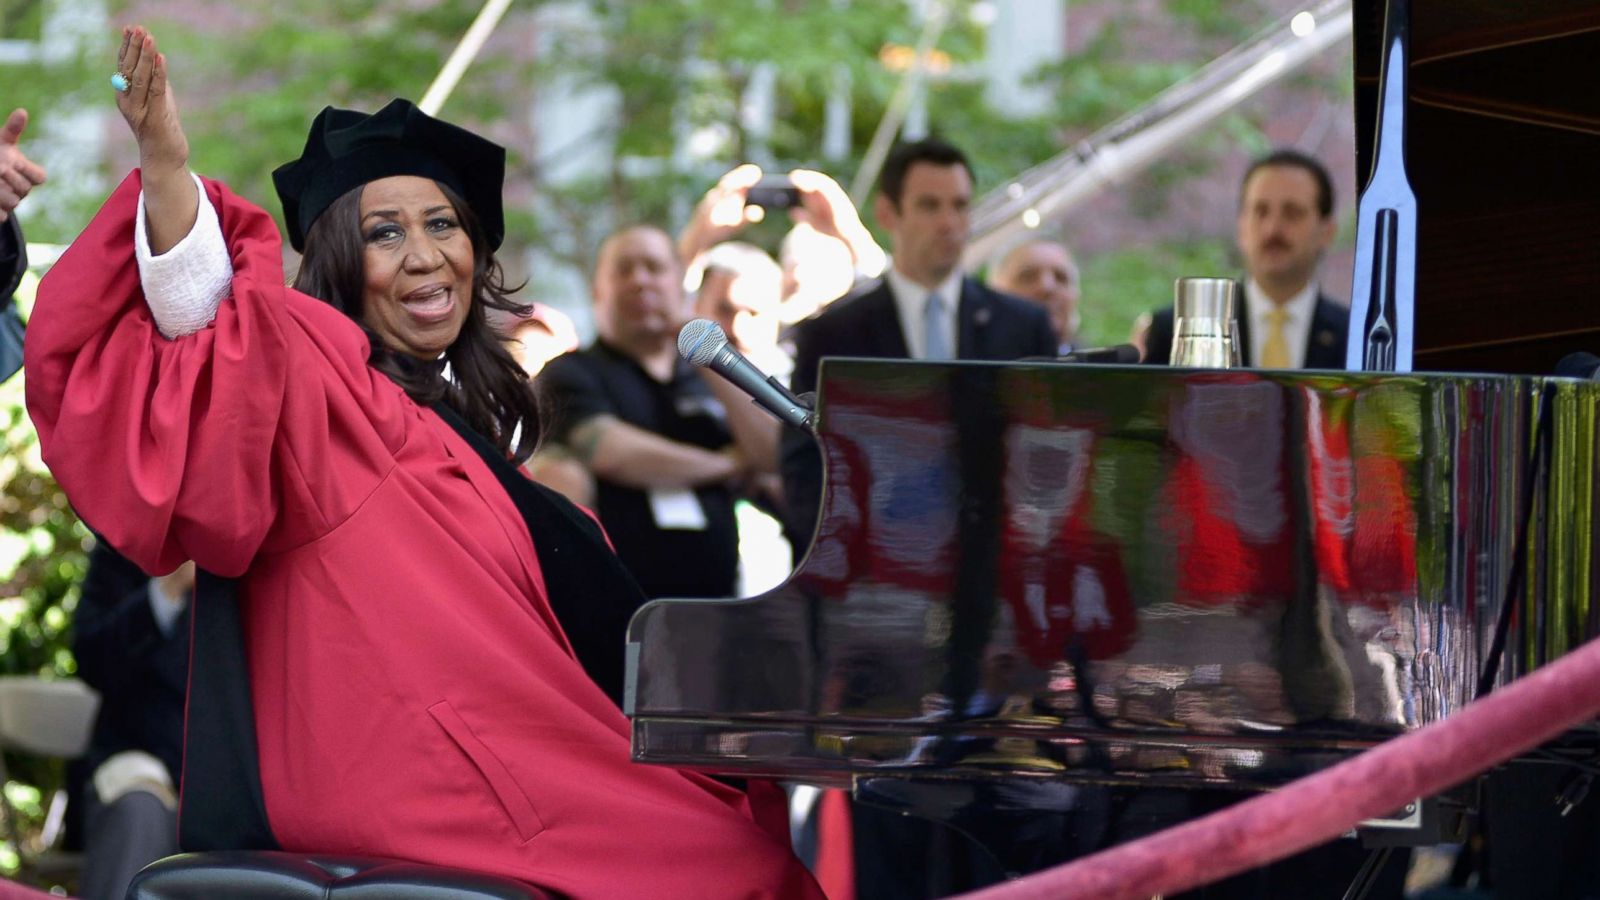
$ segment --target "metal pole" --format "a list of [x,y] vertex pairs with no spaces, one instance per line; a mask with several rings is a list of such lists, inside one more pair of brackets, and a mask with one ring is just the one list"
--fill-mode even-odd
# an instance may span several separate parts
[[859,209],[867,198],[890,148],[906,117],[917,85],[921,80],[927,57],[938,41],[948,18],[948,11],[945,3],[935,0],[929,4],[930,9],[916,48],[914,58],[891,98],[883,117],[880,121],[850,188],[850,196],[853,204]]
[[1250,43],[1231,51],[1188,79],[1169,88],[1149,104],[974,203],[972,229],[962,262],[970,268],[977,266],[1016,237],[1052,217],[1058,217],[1107,188],[1121,183],[1159,159],[1260,91],[1349,37],[1352,27],[1349,0],[1329,0],[1315,9],[1315,29],[1305,34],[1292,32],[1287,20]]
[[487,0],[477,16],[429,87],[418,105],[421,110],[430,115],[436,115],[503,16],[512,0]]

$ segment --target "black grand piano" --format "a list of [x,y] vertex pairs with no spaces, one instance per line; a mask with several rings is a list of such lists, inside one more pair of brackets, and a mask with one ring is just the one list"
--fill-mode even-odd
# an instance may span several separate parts
[[[1399,247],[1398,265],[1415,274],[1414,372],[1279,372],[1099,366],[823,360],[816,408],[826,484],[814,541],[790,581],[767,594],[737,602],[659,601],[640,610],[630,627],[628,711],[637,761],[838,786],[981,832],[990,811],[1018,797],[1049,797],[1049,786],[1086,783],[1266,790],[1443,717],[1600,632],[1600,458],[1596,452],[1600,381],[1546,377],[1567,352],[1600,348],[1600,5],[1578,0],[1415,0],[1405,37],[1405,98],[1382,122],[1416,198],[1416,243]],[[1357,4],[1355,77],[1363,179],[1372,174],[1386,45],[1382,5]]]
[[[1600,348],[1600,7],[1591,0],[1415,0],[1414,14],[1387,28],[1376,0],[1356,4],[1356,90],[1362,173],[1374,176],[1361,214],[1375,265],[1363,324],[1405,325],[1416,372],[1277,372],[1022,364],[823,361],[816,412],[827,481],[814,542],[787,584],[743,601],[658,601],[641,609],[629,627],[627,708],[637,761],[851,788],[859,798],[954,823],[1005,857],[1030,817],[1083,803],[1079,784],[1264,791],[1441,718],[1600,633],[1599,380],[1546,377],[1568,352]],[[335,883],[363,896],[542,897],[543,891],[482,876],[385,861],[232,852],[178,855],[145,869],[131,897],[324,897]],[[1500,857],[1523,861],[1519,897],[1570,897],[1572,870],[1600,884],[1600,802],[1588,803],[1572,854],[1553,867],[1541,856],[1572,836],[1556,827],[1548,776],[1492,780],[1480,806],[1500,823]],[[1600,772],[1600,743],[1592,726],[1541,755]],[[1423,815],[1384,823],[1421,843],[1442,832]],[[1405,154],[1373,154],[1381,105],[1386,138],[1404,137]],[[1383,88],[1405,82],[1403,102],[1383,104]],[[1386,71],[1399,36],[1409,61]]]

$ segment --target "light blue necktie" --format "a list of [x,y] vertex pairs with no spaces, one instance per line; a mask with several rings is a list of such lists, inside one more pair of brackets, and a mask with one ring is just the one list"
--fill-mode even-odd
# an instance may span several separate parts
[[933,361],[949,360],[954,358],[949,319],[945,311],[945,302],[941,296],[935,291],[928,294],[923,312],[924,336],[924,358]]

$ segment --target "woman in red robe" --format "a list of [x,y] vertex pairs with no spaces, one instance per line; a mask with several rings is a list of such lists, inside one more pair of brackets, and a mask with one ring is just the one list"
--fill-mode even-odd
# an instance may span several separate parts
[[[87,522],[147,571],[166,572],[186,559],[237,584],[266,820],[284,850],[393,857],[499,874],[581,897],[821,897],[788,848],[783,824],[749,794],[698,774],[632,764],[626,718],[579,664],[554,612],[528,521],[475,444],[429,405],[439,398],[506,457],[526,456],[537,433],[536,408],[523,380],[507,382],[482,307],[513,306],[497,280],[503,150],[399,102],[372,116],[326,109],[314,125],[305,156],[275,173],[293,243],[306,254],[296,289],[284,287],[280,240],[270,216],[218,183],[193,177],[162,57],[143,28],[127,29],[118,70],[130,85],[117,102],[138,141],[142,169],[130,174],[41,285],[26,348],[28,402],[47,463]],[[169,302],[188,285],[215,296],[198,307]],[[194,249],[221,234],[222,267]]]

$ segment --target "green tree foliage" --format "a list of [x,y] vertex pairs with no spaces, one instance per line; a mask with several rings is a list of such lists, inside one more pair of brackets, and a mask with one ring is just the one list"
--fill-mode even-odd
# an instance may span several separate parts
[[[284,0],[278,3],[234,10],[228,32],[220,33],[213,27],[198,28],[181,19],[149,22],[167,57],[191,142],[191,167],[226,181],[243,195],[278,212],[269,174],[279,165],[300,155],[310,118],[325,105],[373,110],[399,95],[418,100],[481,4],[470,0],[448,0],[429,4],[355,2],[351,0]],[[506,115],[506,108],[491,91],[486,98],[464,93],[451,107],[451,116],[468,120]]]
[[[1150,224],[1148,241],[1081,254],[1083,293],[1081,339],[1091,345],[1127,342],[1131,325],[1147,311],[1171,302],[1172,278],[1182,274],[1234,275],[1240,266],[1233,252],[1233,215],[1192,224],[1188,234],[1166,227],[1187,191],[1216,180],[1237,178],[1238,158],[1258,156],[1271,148],[1266,129],[1270,108],[1253,101],[1213,124],[1121,188],[1126,212]],[[1161,92],[1248,39],[1286,12],[1287,4],[1264,0],[1161,0],[1159,17],[1145,4],[1093,4],[1107,14],[1079,51],[1036,73],[1037,83],[1047,86],[1054,97],[1058,144],[1068,147],[1151,101]],[[1307,103],[1339,101],[1352,89],[1348,69],[1334,74],[1307,69],[1288,81]],[[1093,233],[1093,223],[1071,222],[1066,232],[1070,238]]]
[[[110,66],[105,61],[115,56],[108,36],[100,34],[52,34],[49,41],[39,42],[40,20],[48,2],[20,3],[20,9],[29,11],[22,22],[0,21],[0,41],[23,35],[30,51],[19,61],[0,64],[0,117],[19,107],[29,110],[30,120],[23,137],[23,149],[31,158],[48,164],[57,151],[81,138],[84,126],[75,118],[80,111],[108,102]],[[29,242],[64,243],[72,240],[105,195],[92,176],[96,171],[74,172],[57,166],[45,188],[18,212]]]
[[[69,649],[69,626],[85,564],[89,534],[38,457],[38,442],[23,406],[23,379],[20,375],[0,385],[0,479],[0,675],[69,676],[77,671]],[[62,762],[6,751],[4,764],[11,780],[3,787],[20,820],[16,824],[26,843],[37,838],[51,797],[64,783]],[[15,876],[21,862],[8,852],[0,852],[0,872]],[[20,301],[26,307],[36,280],[25,280]]]
[[[903,0],[864,0],[848,3],[796,0],[685,0],[673,3],[641,3],[613,0],[590,3],[589,40],[557,40],[551,53],[537,62],[535,81],[573,77],[580,86],[615,91],[620,109],[600,138],[616,147],[608,172],[539,189],[561,229],[580,238],[554,246],[555,256],[587,272],[602,232],[616,222],[647,221],[676,226],[715,177],[738,163],[755,160],[771,168],[815,167],[848,182],[898,79],[878,59],[884,45],[914,45],[920,26]],[[841,162],[821,160],[820,146],[827,101],[842,81],[850,86],[852,158]],[[740,117],[741,100],[760,67],[767,67],[775,81],[772,131],[761,148]],[[682,138],[703,128],[723,136],[710,159],[679,158]],[[666,164],[640,168],[640,159],[657,159]]]

